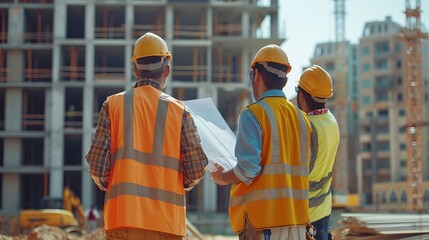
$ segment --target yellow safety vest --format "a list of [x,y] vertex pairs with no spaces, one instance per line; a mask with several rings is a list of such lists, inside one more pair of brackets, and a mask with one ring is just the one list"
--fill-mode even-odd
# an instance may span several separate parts
[[310,217],[312,222],[319,220],[331,214],[332,206],[331,184],[332,180],[332,171],[338,147],[340,141],[339,128],[337,122],[331,112],[329,112],[322,114],[308,116],[313,127],[311,150],[312,154],[310,162],[310,197],[309,201],[310,209]]
[[253,228],[259,230],[285,226],[306,225],[309,221],[308,203],[309,173],[309,144],[311,129],[309,122],[302,111],[297,108],[284,97],[266,97],[246,107],[254,114],[262,129],[261,174],[248,186],[244,183],[236,184],[232,186],[230,194],[229,212],[233,233],[239,233],[243,231],[246,218]]
[[163,232],[178,235],[185,236],[186,228],[185,191],[183,185],[183,175],[180,170],[181,163],[180,150],[181,129],[184,104],[155,88],[148,85],[128,90],[124,92],[108,97],[109,114],[111,125],[111,145],[110,150],[112,163],[105,200],[104,215],[106,230],[121,228],[137,228]]

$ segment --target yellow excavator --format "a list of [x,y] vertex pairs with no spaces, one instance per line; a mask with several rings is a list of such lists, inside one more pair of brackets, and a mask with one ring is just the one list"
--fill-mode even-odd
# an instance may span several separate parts
[[55,226],[63,229],[70,233],[78,234],[82,234],[86,225],[86,220],[83,208],[78,197],[73,193],[69,187],[65,187],[63,193],[63,198],[42,198],[42,209],[35,209],[21,210],[19,218],[20,232],[25,233],[38,226],[43,225]]

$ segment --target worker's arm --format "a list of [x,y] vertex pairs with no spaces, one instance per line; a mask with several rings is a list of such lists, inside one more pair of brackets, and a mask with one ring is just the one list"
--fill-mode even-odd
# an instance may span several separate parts
[[216,171],[211,173],[213,180],[217,183],[221,185],[241,183],[242,182],[248,185],[252,183],[253,179],[259,175],[261,170],[261,160],[260,156],[262,143],[262,132],[259,123],[249,109],[244,109],[240,115],[237,134],[237,140],[235,149],[235,153],[237,160],[236,166],[232,169],[225,171],[222,167],[218,166]]
[[110,164],[111,166],[110,157],[110,120],[108,115],[108,111],[107,102],[104,102],[100,111],[97,128],[94,134],[93,134],[91,147],[85,157],[87,162],[89,165],[89,171],[92,178],[95,183],[102,191],[106,191],[108,183],[110,171]]
[[182,120],[181,145],[181,149],[182,163],[184,179],[183,185],[186,191],[189,191],[199,183],[204,176],[206,172],[206,167],[208,163],[207,157],[203,150],[200,137],[199,137],[195,123],[189,111],[185,108]]

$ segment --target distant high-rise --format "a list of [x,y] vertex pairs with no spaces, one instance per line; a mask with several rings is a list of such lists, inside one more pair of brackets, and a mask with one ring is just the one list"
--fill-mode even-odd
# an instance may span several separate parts
[[[381,209],[401,209],[406,210],[406,204],[409,200],[406,186],[407,172],[407,149],[408,145],[406,135],[406,116],[407,112],[406,101],[406,55],[407,51],[405,42],[398,37],[401,26],[388,17],[383,21],[366,23],[359,45],[360,61],[361,66],[360,73],[360,109],[359,114],[361,135],[360,140],[361,151],[358,157],[360,191],[366,204],[370,204]],[[423,75],[424,83],[421,87],[423,94],[421,101],[425,109],[422,118],[427,119],[429,106],[428,91],[429,75],[427,54],[421,54],[426,56],[422,62],[424,71]],[[427,166],[429,162],[429,152],[427,148],[422,152],[423,166],[421,170],[425,180],[429,178]],[[426,196],[427,194],[426,204],[429,205],[429,187],[426,182]],[[428,132],[427,128],[424,135],[424,142],[428,142]],[[425,40],[423,47],[427,53],[429,45]]]

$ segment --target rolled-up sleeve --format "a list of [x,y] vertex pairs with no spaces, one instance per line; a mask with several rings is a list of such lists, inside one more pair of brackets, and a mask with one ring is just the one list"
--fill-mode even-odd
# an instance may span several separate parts
[[92,140],[91,146],[88,152],[85,156],[87,162],[89,166],[90,175],[95,183],[101,190],[105,191],[107,187],[109,178],[111,161],[110,160],[110,120],[108,115],[108,111],[107,102],[104,102],[100,111],[98,122],[96,129],[93,135]]
[[208,161],[207,157],[203,150],[200,137],[199,137],[195,123],[189,111],[185,108],[182,121],[181,144],[181,152],[183,163],[183,168],[184,180],[183,187],[188,191],[198,184],[205,174]]
[[252,183],[253,179],[259,175],[261,171],[261,156],[260,158],[262,143],[262,130],[259,123],[255,117],[249,109],[244,109],[240,115],[237,133],[237,141],[235,149],[235,154],[237,158],[237,164],[234,169],[234,172],[237,177],[246,184],[248,185]]

